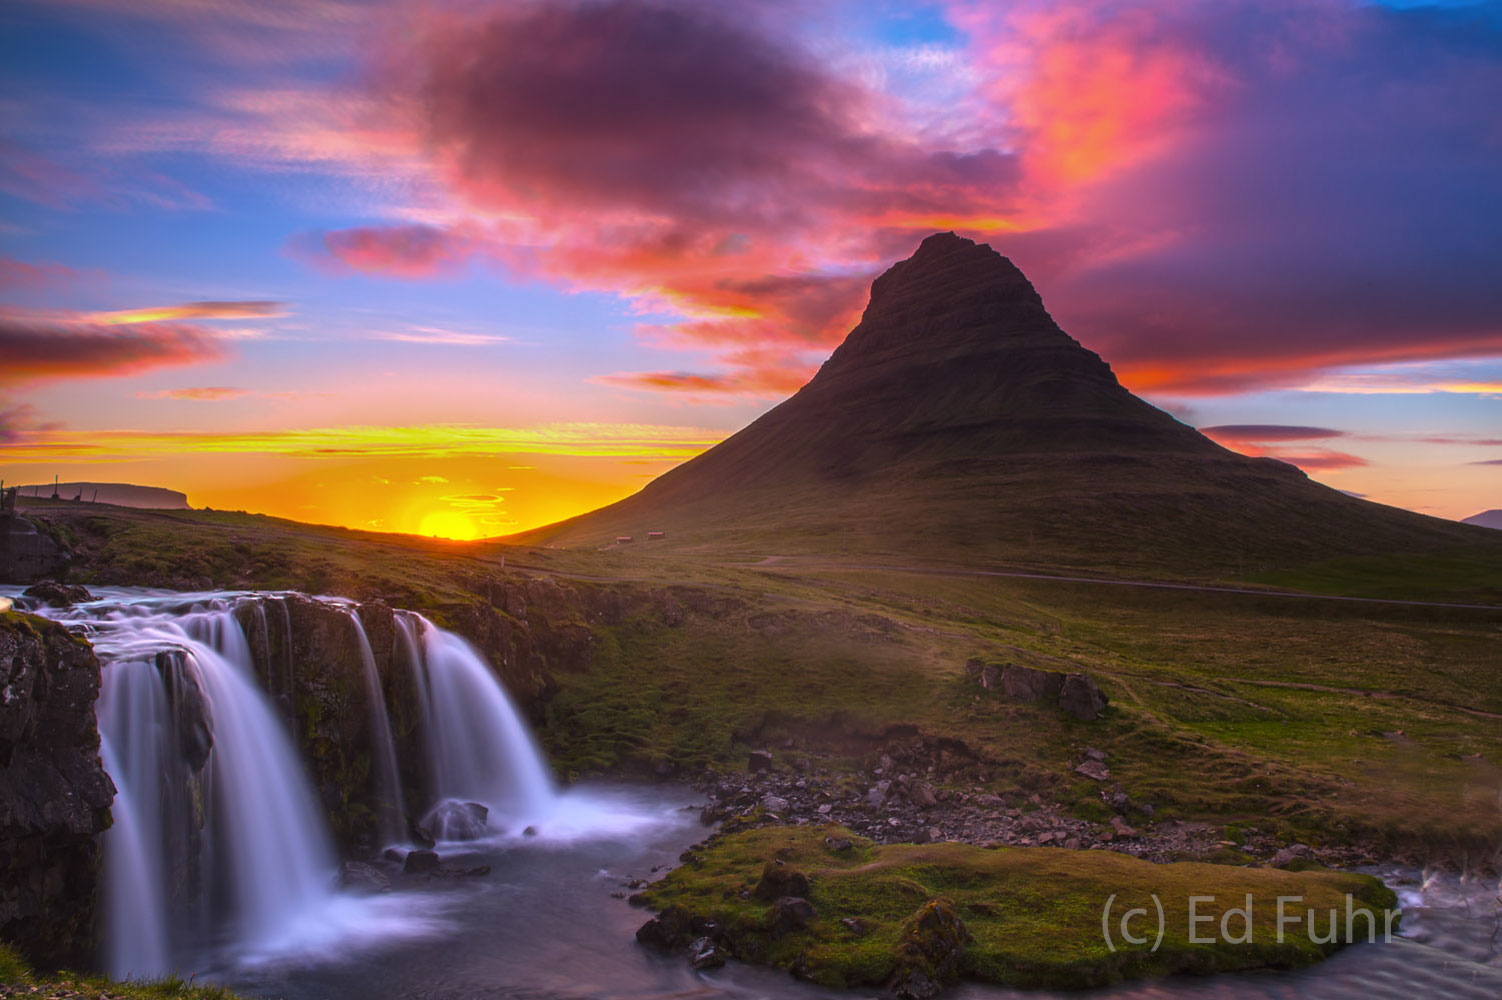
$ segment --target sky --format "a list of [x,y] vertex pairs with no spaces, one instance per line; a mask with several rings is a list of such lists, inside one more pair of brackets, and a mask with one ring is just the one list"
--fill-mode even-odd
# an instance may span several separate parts
[[12,0],[0,7],[0,475],[9,483],[86,479],[183,489],[195,506],[250,510],[321,523],[464,538],[508,534],[607,504],[743,426],[804,383],[859,317],[872,278],[938,229],[988,242],[1027,272],[1064,330],[1109,361],[1126,386],[1233,449],[1288,460],[1331,487],[1450,519],[1502,504],[1502,2],[1428,4],[1342,0],[741,0],[507,0],[395,3],[342,0]]

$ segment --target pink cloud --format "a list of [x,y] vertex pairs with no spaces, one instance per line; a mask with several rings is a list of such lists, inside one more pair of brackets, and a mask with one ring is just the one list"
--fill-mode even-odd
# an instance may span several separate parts
[[77,271],[56,262],[46,261],[31,263],[7,257],[0,257],[0,290],[18,290],[29,291],[48,290],[67,287],[82,277]]
[[18,384],[53,378],[117,376],[162,367],[191,364],[221,359],[225,352],[212,333],[186,323],[143,322],[130,325],[106,325],[59,318],[41,318],[0,314],[0,357],[5,358],[0,370],[0,384]]
[[1032,276],[1065,329],[1109,358],[1131,387],[1193,395],[1302,384],[1340,366],[1502,355],[1501,217],[1502,177],[1495,169],[1502,109],[1487,97],[1502,88],[1502,27],[1465,10],[1400,10],[1335,0],[1087,0],[951,1],[950,17],[969,39],[959,54],[974,90],[926,118],[879,79],[809,41],[795,8],[778,4],[708,5],[666,0],[521,0],[498,6],[424,7],[409,15],[371,62],[368,107],[385,110],[341,139],[392,161],[424,162],[446,209],[407,217],[466,220],[369,227],[314,236],[310,256],[345,269],[406,278],[441,277],[475,259],[574,288],[608,290],[683,320],[641,329],[648,342],[714,351],[720,372],[613,374],[614,383],[706,392],[790,382],[850,327],[874,271],[938,228],[989,240]]

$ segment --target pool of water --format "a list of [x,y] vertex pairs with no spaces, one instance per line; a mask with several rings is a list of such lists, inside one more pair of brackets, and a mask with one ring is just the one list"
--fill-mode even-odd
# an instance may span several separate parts
[[[831,992],[795,980],[783,973],[736,964],[696,974],[681,956],[663,956],[637,946],[633,932],[650,914],[611,896],[632,878],[650,878],[652,867],[671,865],[686,846],[704,837],[692,791],[680,788],[605,785],[576,789],[554,825],[533,839],[516,836],[442,851],[448,864],[492,866],[486,876],[435,879],[395,878],[393,893],[350,902],[345,922],[331,916],[327,935],[312,933],[277,955],[233,955],[206,972],[251,995],[299,1000],[483,1000],[487,998],[613,1000],[660,998],[844,998],[872,996],[878,991]],[[1498,886],[1393,869],[1378,873],[1399,887],[1405,908],[1405,936],[1390,943],[1350,947],[1311,969],[1291,972],[1169,978],[1123,985],[1085,995],[1115,998],[1321,998],[1327,1000],[1429,997],[1495,999],[1502,995]],[[1082,996],[966,985],[947,994],[959,1000]]]

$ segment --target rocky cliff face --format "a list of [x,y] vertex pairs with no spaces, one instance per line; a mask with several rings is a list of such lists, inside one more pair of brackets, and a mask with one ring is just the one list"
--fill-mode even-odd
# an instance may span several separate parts
[[0,515],[0,581],[24,583],[63,573],[68,565],[68,557],[50,536],[40,531],[30,520],[12,514]]
[[[248,638],[262,684],[295,735],[338,839],[349,849],[375,844],[379,816],[378,781],[373,769],[372,703],[356,629],[347,610],[295,594],[242,605],[236,614]],[[561,583],[551,578],[480,577],[467,583],[484,600],[425,609],[429,618],[466,638],[487,658],[513,698],[536,721],[556,687],[555,674],[590,670],[597,625],[614,625],[635,612],[658,615],[671,624],[684,612],[667,592],[637,588]],[[354,611],[370,647],[402,773],[398,777],[410,812],[419,813],[426,803],[420,710],[413,669],[396,624],[397,611],[381,599],[355,604]]]
[[77,963],[87,960],[93,948],[94,915],[98,889],[98,834],[109,826],[114,787],[101,766],[94,706],[100,683],[100,666],[89,646],[55,623],[15,613],[0,613],[0,939],[12,943],[38,964]]

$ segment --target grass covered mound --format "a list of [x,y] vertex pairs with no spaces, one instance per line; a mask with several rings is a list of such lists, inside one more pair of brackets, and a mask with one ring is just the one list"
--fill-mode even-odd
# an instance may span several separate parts
[[[1396,896],[1373,876],[1323,870],[1297,872],[1191,863],[1160,865],[1112,852],[1032,848],[985,849],[959,843],[879,846],[836,826],[764,827],[720,836],[644,893],[646,901],[661,913],[637,935],[645,942],[670,947],[689,946],[696,964],[713,964],[716,949],[745,961],[784,968],[830,988],[891,984],[901,996],[927,996],[960,977],[1023,987],[1091,987],[1143,976],[1305,966],[1353,940],[1368,940],[1364,910],[1372,912],[1378,941],[1383,935],[1387,910],[1396,908]],[[1162,941],[1153,949],[1159,923],[1153,894],[1163,907]],[[1103,910],[1115,895],[1108,921],[1113,943],[1103,935]],[[1144,911],[1130,917],[1123,936],[1121,920],[1134,907]],[[1347,901],[1355,915],[1347,927]]]
[[29,1000],[238,1000],[237,994],[218,986],[194,984],[176,977],[144,981],[118,982],[100,976],[61,972],[49,975],[34,972],[20,955],[10,946],[0,943],[0,997],[25,997]]

